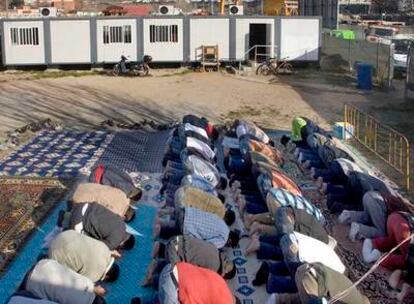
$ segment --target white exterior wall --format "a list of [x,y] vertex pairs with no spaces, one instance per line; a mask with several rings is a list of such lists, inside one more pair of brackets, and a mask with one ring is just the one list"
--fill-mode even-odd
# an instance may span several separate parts
[[90,20],[78,20],[74,21],[66,20],[67,21],[59,20],[51,20],[50,24],[51,32],[51,61],[56,64],[63,63],[90,63],[91,59],[90,38]]
[[[246,53],[249,48],[249,38],[250,24],[269,24],[271,29],[270,33],[268,33],[270,40],[270,45],[275,46],[274,35],[275,28],[274,23],[274,19],[246,19],[236,19],[236,59],[244,59]],[[274,57],[274,47],[268,49],[271,53],[271,57]]]
[[193,61],[200,60],[201,51],[200,47],[203,45],[218,45],[219,51],[219,55],[220,59],[229,59],[229,19],[225,18],[190,18],[190,60]]
[[[9,65],[22,65],[41,64],[45,64],[44,36],[44,30],[43,21],[42,20],[38,21],[4,21],[4,44],[5,60],[4,64]],[[38,33],[39,45],[12,45],[11,41],[10,32],[10,28],[31,28],[34,27],[38,27]]]
[[[144,19],[143,25],[144,27],[143,38],[144,36],[144,54],[151,55],[154,61],[183,61],[183,19],[162,19],[156,18],[158,19]],[[167,25],[178,25],[178,37],[177,42],[158,42],[150,43],[150,25],[162,26]]]
[[[133,61],[138,61],[137,54],[137,38],[136,19],[97,19],[97,61],[101,63],[105,63],[118,62],[123,54],[125,56],[130,60]],[[118,26],[131,25],[131,43],[115,43],[103,44],[103,25],[114,26]]]
[[288,60],[305,61],[318,61],[319,57],[320,29],[320,19],[311,19],[281,18],[280,39],[280,59],[288,57]]

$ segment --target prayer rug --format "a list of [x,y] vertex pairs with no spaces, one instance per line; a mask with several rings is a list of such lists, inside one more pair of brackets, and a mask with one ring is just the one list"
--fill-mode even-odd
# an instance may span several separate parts
[[231,228],[232,230],[236,230],[240,232],[242,237],[240,240],[239,245],[235,248],[225,248],[225,252],[229,259],[233,260],[236,266],[236,276],[231,280],[226,281],[236,297],[240,299],[242,304],[261,304],[266,302],[268,295],[264,286],[253,286],[252,282],[258,269],[259,269],[261,262],[257,259],[255,254],[247,256],[245,254],[249,241],[247,237],[247,233],[239,212],[229,194],[227,193],[226,205],[235,211],[236,215],[236,221]]
[[[268,296],[264,286],[253,286],[252,282],[255,277],[255,275],[262,262],[257,259],[255,254],[247,256],[244,254],[249,243],[248,232],[245,227],[244,223],[236,203],[234,202],[233,195],[229,187],[225,190],[226,202],[226,207],[235,211],[236,216],[236,220],[230,229],[240,232],[241,238],[239,244],[236,248],[231,248],[225,247],[224,251],[228,258],[232,260],[236,266],[236,276],[231,280],[226,280],[233,293],[236,296],[240,299],[242,304],[262,304],[266,302]],[[218,144],[216,147],[217,165],[220,170],[220,172],[225,173],[224,162],[224,154],[222,145]]]
[[27,176],[50,177],[72,177],[76,176],[81,172],[87,175],[97,159],[101,156],[107,145],[111,142],[113,135],[105,131],[87,132],[57,131],[42,131],[25,145],[5,158],[0,164],[0,175],[7,176]]
[[0,277],[7,265],[16,255],[27,238],[37,228],[44,218],[63,196],[65,191],[63,184],[56,180],[52,179],[36,179],[0,178]]
[[99,161],[99,163],[113,166],[128,172],[149,172],[158,173],[162,172],[162,161],[164,154],[164,150],[170,131],[148,132],[150,131],[123,131],[116,134],[110,145],[106,149]]
[[[315,181],[311,178],[308,171],[301,168],[298,164],[293,154],[288,152],[279,146],[284,155],[287,162],[283,169],[290,176],[299,184],[305,197],[319,208],[321,209],[327,221],[326,227],[329,234],[337,240],[338,244],[336,248],[337,253],[347,268],[347,276],[354,282],[364,275],[370,269],[371,265],[367,265],[363,262],[361,254],[362,246],[361,242],[353,243],[348,239],[349,227],[337,223],[336,216],[331,214],[327,209],[325,196],[318,191]],[[358,287],[362,293],[368,297],[371,303],[376,303],[387,304],[396,303],[396,300],[390,298],[391,290],[387,282],[389,272],[382,269],[378,269],[365,279]],[[379,171],[371,167],[372,172],[377,172]],[[276,144],[280,141],[275,140]]]
[[[136,244],[132,250],[122,252],[123,256],[118,262],[120,266],[120,277],[116,282],[104,284],[108,292],[105,298],[108,304],[110,303],[129,304],[131,298],[136,296],[145,298],[152,297],[155,291],[151,288],[143,288],[140,285],[145,276],[147,268],[151,260],[151,254],[153,243],[152,232],[153,224],[157,209],[156,207],[163,203],[163,197],[158,194],[160,187],[160,179],[158,174],[145,173],[148,178],[142,184],[144,191],[141,200],[134,205],[136,209],[137,215],[134,220],[127,225],[127,230],[135,235],[136,239]],[[54,230],[56,224],[59,211],[66,207],[66,201],[61,201],[45,220],[41,226],[39,226],[32,236],[9,266],[7,270],[0,279],[0,304],[5,304],[7,300],[16,290],[20,284],[26,273],[36,262],[36,258],[42,251],[42,246],[46,237]]]

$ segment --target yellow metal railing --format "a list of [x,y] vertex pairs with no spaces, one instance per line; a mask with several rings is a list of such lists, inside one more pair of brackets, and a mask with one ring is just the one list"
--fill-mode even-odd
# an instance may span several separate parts
[[404,185],[407,190],[410,190],[410,143],[406,137],[392,128],[382,124],[372,116],[361,111],[355,107],[347,104],[345,104],[344,119],[345,127],[345,132],[352,135],[357,141],[384,161],[404,177]]

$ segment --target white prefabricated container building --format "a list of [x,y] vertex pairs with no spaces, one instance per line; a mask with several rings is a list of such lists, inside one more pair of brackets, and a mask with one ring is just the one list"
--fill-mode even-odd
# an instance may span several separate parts
[[188,63],[200,61],[201,45],[218,45],[220,61],[233,62],[246,61],[254,56],[251,50],[255,45],[266,46],[256,49],[262,53],[266,53],[269,57],[288,58],[292,61],[318,61],[320,56],[321,17],[221,16],[200,17],[196,16],[149,16],[147,17],[117,17],[6,19],[0,20],[2,66],[23,66],[38,65],[55,66],[75,64],[97,65],[118,62],[122,54],[132,61],[140,61],[144,54],[152,55],[154,62],[165,62]]
[[50,26],[48,30],[50,30],[50,56],[51,64],[87,64],[91,62],[90,27],[90,20],[78,20],[76,23],[70,20],[63,20],[58,19],[49,21]]
[[150,54],[155,62],[180,62],[184,61],[183,50],[184,43],[183,42],[184,32],[183,27],[184,27],[182,18],[161,19],[157,18],[147,18],[143,20],[143,42],[144,54]]
[[200,60],[201,54],[201,45],[218,45],[219,51],[219,55],[221,60],[227,60],[230,58],[229,51],[230,40],[229,33],[229,18],[221,18],[206,17],[202,18],[191,18],[190,21],[190,61],[195,61]]

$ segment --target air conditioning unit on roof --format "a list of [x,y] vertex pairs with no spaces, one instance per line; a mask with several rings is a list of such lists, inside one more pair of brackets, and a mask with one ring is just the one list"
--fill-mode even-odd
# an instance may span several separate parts
[[170,5],[160,5],[158,11],[160,16],[161,15],[176,15],[174,6]]
[[243,5],[230,5],[229,8],[229,15],[243,15]]
[[56,7],[41,7],[40,6],[39,11],[40,16],[45,18],[52,17],[56,17],[57,15],[57,11]]

